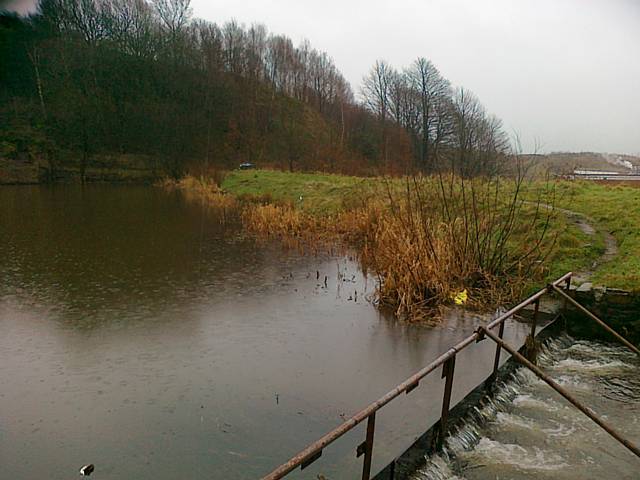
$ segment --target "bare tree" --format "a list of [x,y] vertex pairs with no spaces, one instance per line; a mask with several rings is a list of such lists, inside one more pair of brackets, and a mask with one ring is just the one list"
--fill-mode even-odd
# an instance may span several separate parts
[[396,74],[393,68],[385,60],[377,60],[367,76],[364,77],[361,93],[366,107],[376,114],[382,126],[382,158],[386,164],[388,160],[387,143],[387,119],[389,112],[390,95],[393,79]]
[[474,94],[463,88],[458,88],[454,94],[452,107],[453,123],[453,132],[452,145],[457,153],[451,157],[453,167],[463,176],[472,176],[480,174],[495,173],[500,167],[499,163],[509,149],[509,141],[503,130],[501,121],[494,116],[489,116],[485,109]]
[[174,36],[181,32],[188,23],[191,15],[190,0],[154,0],[153,3],[160,19],[164,27]]
[[244,62],[245,44],[246,36],[243,27],[234,20],[231,20],[222,27],[223,39],[223,45],[226,61],[226,67],[228,71],[239,75],[244,73]]
[[253,24],[249,29],[247,33],[246,52],[246,62],[247,76],[256,84],[261,79],[261,75],[264,69],[264,60],[266,52],[266,45],[268,36],[266,26],[259,24]]
[[139,57],[152,58],[157,49],[157,38],[155,24],[154,12],[145,0],[109,0],[104,2],[103,13],[109,38],[124,52]]
[[419,101],[420,131],[421,138],[420,161],[423,169],[431,168],[429,155],[430,147],[436,139],[440,141],[442,136],[438,134],[439,125],[445,120],[441,117],[447,111],[438,107],[450,97],[450,83],[444,79],[434,64],[423,57],[419,57],[412,65],[408,71],[408,76],[412,86],[417,93]]
[[190,0],[153,0],[153,4],[156,12],[160,20],[160,25],[168,34],[169,51],[174,63],[177,63],[182,56],[185,46],[183,45],[185,32],[190,20],[191,15]]

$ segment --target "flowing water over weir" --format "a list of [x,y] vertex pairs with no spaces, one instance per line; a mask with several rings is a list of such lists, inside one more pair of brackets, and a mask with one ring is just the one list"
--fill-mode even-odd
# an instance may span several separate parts
[[[597,478],[612,472],[611,461],[619,472],[617,478],[631,478],[638,468],[628,459],[631,454],[634,460],[639,459],[636,395],[625,395],[625,389],[635,389],[638,360],[629,353],[603,344],[579,342],[566,334],[554,343],[551,336],[560,332],[561,322],[551,322],[537,335],[543,296],[556,293],[564,302],[562,312],[555,315],[567,327],[568,305],[574,307],[635,355],[640,355],[640,350],[569,295],[572,272],[568,272],[507,311],[500,313],[401,383],[266,475],[262,480],[278,480],[299,468],[303,470],[320,458],[326,447],[366,421],[366,438],[356,449],[358,457],[363,456],[361,479],[370,480],[377,413],[394,400],[415,390],[423,379],[438,369],[445,380],[440,419],[375,476],[375,480],[387,480],[444,478],[461,479],[468,470],[483,469],[478,475],[470,474],[467,478],[528,478],[522,472],[536,471],[544,472],[567,468],[573,474],[578,471],[577,478]],[[458,404],[451,403],[456,360],[475,344],[488,339],[494,342],[496,350],[492,373]],[[507,322],[533,308],[530,334],[518,352],[504,337]],[[565,410],[561,410],[554,398],[538,391],[542,383],[566,401],[592,423],[590,430]],[[486,426],[495,424],[529,431],[532,435],[523,442],[507,428],[494,430],[496,435],[482,434]],[[622,462],[617,459],[621,452],[599,446],[603,432],[607,434],[606,439],[624,447],[627,458]],[[539,407],[540,413],[529,418],[511,407],[532,405]],[[603,403],[611,398],[632,405],[620,416],[619,406]],[[555,444],[546,437],[570,437],[569,445]],[[502,351],[513,356],[505,367],[499,368]],[[635,372],[627,379],[611,369],[621,368]],[[631,428],[621,429],[612,423],[612,419],[631,424]],[[594,377],[603,381],[604,390],[591,377],[590,372],[601,372]],[[508,376],[518,364],[526,368],[512,375]],[[601,472],[594,477],[592,465],[600,465]],[[572,466],[566,459],[579,465],[583,471]],[[540,339],[549,340],[541,348]],[[532,478],[545,478],[537,472]],[[535,365],[538,356],[542,366]],[[557,412],[556,418],[547,412]],[[633,417],[626,421],[627,412]],[[560,449],[560,453],[554,453],[553,448]],[[545,427],[544,422],[554,425]],[[547,451],[542,445],[553,449]]]
[[[519,367],[506,381],[500,384],[492,398],[487,398],[469,413],[462,425],[448,436],[442,453],[426,458],[426,464],[411,476],[412,480],[433,480],[458,479],[477,480],[505,478],[512,479],[538,479],[637,478],[640,470],[638,459],[524,367]],[[635,354],[622,346],[575,339],[566,334],[546,341],[538,355],[538,365],[558,383],[566,388],[633,442],[640,443],[640,362]]]

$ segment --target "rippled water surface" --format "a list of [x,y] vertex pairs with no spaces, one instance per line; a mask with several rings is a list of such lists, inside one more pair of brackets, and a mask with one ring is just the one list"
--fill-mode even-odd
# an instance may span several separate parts
[[[32,478],[73,479],[83,463],[96,464],[95,479],[257,478],[396,385],[471,332],[483,318],[453,316],[437,327],[402,325],[379,313],[367,300],[375,287],[349,258],[284,251],[279,245],[259,245],[235,226],[224,227],[202,206],[150,187],[1,187],[0,192],[0,478],[14,480]],[[378,414],[374,471],[407,447],[439,414],[443,383],[438,373]],[[314,478],[320,471],[332,479],[353,478],[361,464],[353,452],[365,434],[361,427],[325,451],[321,460],[297,477]],[[493,347],[484,341],[458,357],[453,399],[460,398],[491,370]],[[521,339],[527,327],[514,323],[508,330],[509,340]]]
[[[461,479],[474,480],[497,479],[640,479],[640,460],[528,370],[521,369],[500,388],[496,399],[487,403],[471,414],[472,420],[449,438],[445,453],[429,459],[426,466],[415,475],[414,479]],[[548,342],[539,360],[540,365],[558,383],[567,389],[626,438],[636,444],[640,444],[640,364],[635,354],[622,347],[570,338],[565,336]]]

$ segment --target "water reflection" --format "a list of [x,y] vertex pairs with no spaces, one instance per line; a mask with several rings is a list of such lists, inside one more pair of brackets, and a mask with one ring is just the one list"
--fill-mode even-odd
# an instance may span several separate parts
[[[374,286],[347,257],[305,256],[270,245],[258,245],[235,225],[222,226],[210,213],[180,196],[145,187],[90,186],[86,187],[5,187],[0,190],[0,460],[6,478],[69,478],[83,463],[94,463],[100,478],[173,479],[202,474],[214,478],[256,478],[394,386],[472,331],[481,319],[471,316],[453,317],[438,328],[402,324],[383,315],[365,300]],[[414,392],[385,409],[378,418],[375,468],[379,468],[412,442],[439,413],[442,383],[436,374]],[[305,472],[305,479],[322,471],[331,478],[351,478],[360,465],[352,450],[364,434],[359,429],[325,452],[321,461]],[[491,345],[479,344],[459,359],[453,397],[458,399],[492,368]],[[521,338],[525,328],[510,329],[508,338]]]

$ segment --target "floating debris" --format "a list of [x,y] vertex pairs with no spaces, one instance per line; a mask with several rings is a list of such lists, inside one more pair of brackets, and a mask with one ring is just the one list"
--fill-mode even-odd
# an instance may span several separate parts
[[79,471],[80,475],[83,476],[88,476],[92,474],[95,468],[93,464],[88,464],[83,466],[82,466]]

